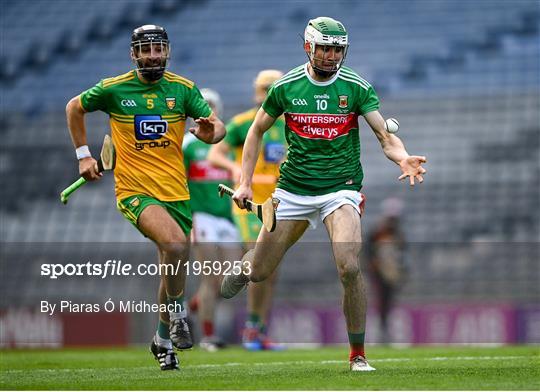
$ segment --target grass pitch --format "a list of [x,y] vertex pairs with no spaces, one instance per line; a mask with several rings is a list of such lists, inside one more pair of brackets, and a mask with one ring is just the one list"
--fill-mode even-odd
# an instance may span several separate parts
[[485,348],[471,347],[419,347],[398,349],[394,348],[368,347],[367,351],[370,362],[378,371],[367,373],[351,373],[348,369],[347,346],[304,350],[289,350],[281,352],[267,352],[249,353],[237,348],[231,348],[215,353],[209,353],[196,349],[189,352],[180,353],[181,370],[177,372],[161,372],[147,348],[35,350],[0,351],[0,389],[62,390],[77,389],[126,389],[149,390],[168,389],[210,390],[223,389],[246,390],[360,390],[540,390],[540,348],[536,346],[518,346]]

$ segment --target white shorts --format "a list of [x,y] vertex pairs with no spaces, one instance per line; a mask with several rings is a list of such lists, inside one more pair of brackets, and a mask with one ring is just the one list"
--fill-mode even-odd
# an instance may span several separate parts
[[193,222],[192,237],[192,242],[197,243],[201,242],[218,243],[222,246],[237,246],[241,240],[237,229],[233,222],[228,219],[201,212],[194,212],[192,215]]
[[280,200],[276,212],[276,220],[307,220],[312,228],[316,228],[318,224],[319,218],[323,221],[330,214],[343,205],[352,205],[361,216],[362,209],[361,205],[365,200],[363,194],[357,191],[347,190],[342,190],[323,195],[313,196],[307,196],[294,194],[282,189],[277,188],[272,196]]

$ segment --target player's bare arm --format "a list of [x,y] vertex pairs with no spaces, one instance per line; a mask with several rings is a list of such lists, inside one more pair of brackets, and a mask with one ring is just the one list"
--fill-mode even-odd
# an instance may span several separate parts
[[[80,103],[80,97],[76,96],[69,101],[66,107],[66,112],[68,127],[73,144],[76,149],[87,144],[86,129],[84,121],[85,111]],[[98,172],[97,161],[92,157],[90,156],[79,159],[79,174],[88,181],[98,180],[103,174]]]
[[195,120],[197,126],[189,129],[189,131],[195,135],[199,139],[209,144],[213,144],[217,143],[222,140],[225,136],[226,132],[225,126],[221,120],[212,112],[209,117],[201,117]]
[[208,161],[215,166],[227,170],[231,173],[232,178],[235,183],[239,183],[241,175],[241,167],[234,161],[229,158],[229,154],[231,150],[230,146],[224,139],[218,143],[212,146],[209,151],[207,157]]
[[421,165],[426,162],[426,156],[421,156],[409,155],[406,150],[401,140],[396,136],[388,132],[385,128],[385,121],[381,114],[377,111],[373,111],[368,113],[364,116],[380,143],[384,153],[389,159],[399,165],[402,172],[398,179],[402,180],[409,177],[409,182],[411,186],[415,186],[415,179],[421,184],[423,181],[423,175],[427,172]]
[[244,145],[242,160],[242,173],[240,183],[240,185],[233,195],[233,199],[240,208],[245,208],[243,201],[245,199],[252,199],[253,193],[251,188],[254,169],[258,158],[262,140],[264,133],[272,126],[276,119],[265,112],[264,109],[260,108],[257,113],[254,121],[249,129]]

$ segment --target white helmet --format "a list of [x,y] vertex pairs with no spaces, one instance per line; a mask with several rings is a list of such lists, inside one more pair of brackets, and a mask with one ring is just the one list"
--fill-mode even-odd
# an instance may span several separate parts
[[[319,17],[309,21],[304,33],[305,49],[311,64],[315,71],[324,75],[327,76],[331,75],[338,71],[346,57],[348,46],[348,37],[346,29],[342,23],[329,17]],[[343,48],[343,55],[342,59],[334,64],[333,69],[329,70],[322,69],[315,66],[315,49],[317,45],[322,46],[337,46]]]
[[211,107],[211,108],[217,116],[221,116],[223,112],[223,104],[220,95],[214,90],[208,88],[204,88],[200,90],[200,91],[203,97],[208,103]]

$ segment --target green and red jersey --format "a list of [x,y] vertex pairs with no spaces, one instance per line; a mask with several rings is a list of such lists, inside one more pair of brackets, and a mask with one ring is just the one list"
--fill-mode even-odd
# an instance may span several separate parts
[[188,183],[191,199],[191,207],[193,212],[204,212],[216,216],[226,218],[232,220],[232,205],[230,197],[219,197],[218,192],[218,185],[222,183],[230,187],[232,186],[230,179],[230,173],[226,170],[214,166],[206,159],[211,145],[203,142],[198,139],[190,133],[186,133],[183,144],[184,162],[187,173]]
[[281,166],[279,179],[277,187],[299,195],[320,195],[346,189],[351,190],[360,190],[363,178],[363,172],[360,160],[360,143],[358,117],[379,109],[379,99],[371,85],[348,67],[343,67],[327,82],[317,82],[308,74],[307,63],[292,70],[279,80],[275,82],[262,106],[266,113],[275,118],[283,114],[285,118],[285,134],[288,145],[287,159]]

